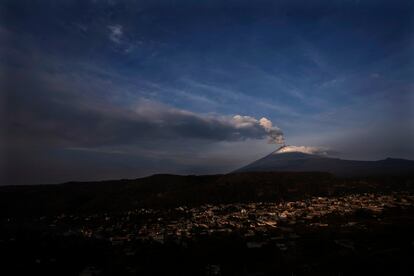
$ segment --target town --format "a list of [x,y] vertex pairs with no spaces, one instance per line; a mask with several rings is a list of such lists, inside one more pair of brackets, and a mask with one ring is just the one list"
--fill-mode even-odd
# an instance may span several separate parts
[[[153,254],[159,256],[160,252],[177,252],[183,250],[181,254],[194,254],[186,257],[199,259],[194,265],[201,266],[206,275],[225,275],[226,263],[219,259],[215,260],[201,258],[199,254],[222,247],[224,253],[229,248],[243,252],[242,256],[250,256],[245,252],[273,252],[268,256],[277,256],[283,263],[280,271],[291,272],[291,262],[303,256],[307,261],[312,260],[310,256],[319,250],[317,243],[324,248],[319,254],[352,256],[361,252],[365,254],[375,254],[389,251],[391,255],[408,248],[412,252],[414,241],[406,240],[409,230],[403,228],[401,235],[396,232],[402,224],[412,228],[414,224],[412,213],[414,205],[414,195],[409,192],[393,192],[386,194],[374,193],[352,194],[336,197],[315,197],[294,201],[240,203],[236,204],[205,204],[193,207],[183,206],[172,208],[142,208],[121,212],[85,214],[62,214],[55,216],[45,216],[30,218],[7,218],[2,221],[3,233],[0,243],[14,247],[20,242],[27,245],[26,239],[33,241],[43,237],[39,243],[54,246],[57,240],[66,247],[72,242],[83,244],[101,244],[104,251],[111,256],[117,256],[123,260],[122,267],[128,270],[126,274],[136,274],[140,271],[137,266],[146,266],[141,263],[144,255]],[[83,257],[79,270],[82,275],[100,275],[106,264],[90,263]],[[371,230],[379,236],[382,230],[386,235],[395,232],[395,238],[405,240],[399,244],[405,248],[398,248],[398,242],[393,243],[391,248],[384,247],[384,241],[370,237]],[[31,254],[33,265],[49,264],[58,261],[56,257],[51,257],[48,248],[47,253]],[[309,265],[297,266],[298,273],[310,270]],[[24,234],[17,230],[22,225],[29,225],[32,230],[26,229]],[[153,271],[155,267],[146,267],[143,271]],[[251,270],[240,265],[240,269]],[[255,267],[253,271],[263,271]],[[310,248],[313,253],[306,253]],[[158,258],[175,258],[163,256]],[[361,239],[365,234],[367,239]]]
[[[257,203],[241,204],[203,205],[197,208],[189,208],[185,206],[166,210],[140,209],[129,211],[115,217],[106,214],[81,217],[62,214],[52,219],[51,227],[67,227],[63,235],[73,235],[80,234],[86,238],[105,239],[116,245],[135,240],[163,243],[168,241],[185,245],[186,240],[211,235],[230,233],[236,233],[244,237],[248,247],[261,247],[265,242],[251,242],[258,236],[267,242],[283,240],[287,238],[293,239],[298,237],[295,233],[295,228],[319,228],[328,227],[327,220],[329,215],[345,216],[357,213],[364,213],[373,217],[382,213],[387,208],[406,208],[414,206],[414,196],[406,194],[390,195],[385,195],[363,194],[365,195],[351,195],[338,198],[317,197],[306,200],[278,203]],[[365,227],[365,225],[350,221],[346,221],[341,227]]]

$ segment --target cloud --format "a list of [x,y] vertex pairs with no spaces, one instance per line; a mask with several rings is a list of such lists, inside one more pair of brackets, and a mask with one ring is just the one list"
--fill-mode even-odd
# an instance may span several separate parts
[[[261,110],[266,109],[283,116],[298,117],[302,117],[296,110],[289,107],[268,99],[261,99],[258,97],[253,97],[244,93],[239,92],[236,90],[221,87],[216,85],[208,84],[192,79],[187,78],[182,81],[191,88],[195,93],[200,90],[206,92],[210,95],[214,95],[215,98],[219,99],[221,104],[236,102],[243,104],[247,103],[250,106],[254,106],[261,109]],[[251,75],[251,72],[248,73]]]
[[123,28],[121,25],[117,24],[113,25],[111,25],[107,26],[110,32],[109,35],[109,39],[115,43],[120,45],[121,41],[123,34]]
[[[82,69],[72,74],[66,73],[51,73],[40,70],[33,66],[32,75],[27,75],[23,69],[15,69],[6,86],[8,92],[5,99],[6,105],[6,112],[14,115],[7,118],[0,118],[0,122],[5,126],[5,134],[6,144],[22,148],[32,147],[41,148],[86,148],[109,147],[128,146],[147,144],[156,141],[167,144],[174,140],[192,141],[197,146],[196,140],[206,143],[213,143],[223,141],[243,141],[249,139],[264,139],[274,134],[281,135],[278,129],[273,127],[270,121],[264,118],[260,120],[250,116],[202,113],[173,107],[154,100],[148,100],[148,96],[130,95],[128,90],[136,88],[132,86],[125,89],[111,84]],[[118,100],[108,96],[110,91],[117,91]],[[32,89],[27,94],[27,87]],[[122,84],[126,82],[121,78]]]
[[233,118],[233,122],[235,127],[239,129],[255,127],[254,126],[259,123],[258,122],[255,118],[248,116],[235,115]]
[[[29,143],[51,147],[55,146],[74,147],[92,147],[126,145],[136,145],[143,142],[154,141],[162,141],[162,143],[178,139],[195,139],[213,142],[222,141],[238,141],[248,139],[262,139],[268,136],[273,138],[276,132],[281,135],[280,130],[272,126],[271,122],[264,118],[258,120],[252,117],[239,115],[233,116],[201,114],[182,109],[175,108],[156,102],[143,99],[131,108],[113,106],[102,103],[98,104],[81,104],[67,100],[60,100],[45,98],[39,100],[38,105],[31,102],[15,117],[7,121],[9,140],[17,139]],[[22,103],[19,108],[23,108]]]

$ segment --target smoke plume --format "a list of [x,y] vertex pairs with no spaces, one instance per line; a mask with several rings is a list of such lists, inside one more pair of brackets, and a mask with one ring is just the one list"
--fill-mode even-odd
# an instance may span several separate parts
[[268,119],[264,117],[259,120],[255,119],[256,118],[249,116],[245,116],[237,115],[233,117],[236,128],[258,128],[263,131],[268,137],[268,143],[275,144],[280,144],[284,145],[285,143],[284,137],[283,133],[279,127],[273,126],[272,122]]
[[273,126],[271,121],[264,117],[262,118],[261,118],[259,122],[262,127],[264,128],[267,133],[269,137],[269,138],[268,142],[272,144],[283,144],[284,146],[285,142],[283,132],[278,127],[274,126]]

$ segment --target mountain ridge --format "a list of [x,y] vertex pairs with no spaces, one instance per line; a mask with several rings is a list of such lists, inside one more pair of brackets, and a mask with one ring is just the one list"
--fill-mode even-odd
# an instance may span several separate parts
[[253,162],[234,171],[235,172],[319,172],[326,172],[331,173],[337,176],[364,176],[388,174],[408,174],[414,172],[414,160],[395,158],[390,157],[374,161],[341,159],[323,154],[313,154],[301,151],[282,151],[287,147],[296,148],[293,146],[282,146],[277,150]]

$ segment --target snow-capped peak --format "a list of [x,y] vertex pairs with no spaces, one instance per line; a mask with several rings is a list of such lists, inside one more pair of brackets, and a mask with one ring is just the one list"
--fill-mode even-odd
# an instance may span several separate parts
[[327,150],[323,148],[318,147],[306,146],[296,146],[284,145],[274,152],[274,154],[288,153],[292,152],[296,152],[308,154],[321,155],[327,155]]

